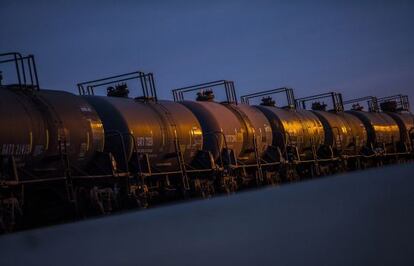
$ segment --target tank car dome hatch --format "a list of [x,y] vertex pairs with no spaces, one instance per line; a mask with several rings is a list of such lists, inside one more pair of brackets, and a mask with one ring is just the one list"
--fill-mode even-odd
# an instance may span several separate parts
[[206,89],[208,90],[203,90],[199,92],[197,92],[197,96],[196,101],[214,101],[215,96],[212,90],[213,89]]
[[261,101],[260,105],[265,106],[274,106],[275,108],[276,104],[276,101],[270,96],[266,96],[268,97],[263,97],[261,100]]
[[326,111],[327,106],[328,105],[323,102],[322,103],[318,101],[317,102],[313,102],[312,105],[311,109],[317,111]]
[[130,92],[126,83],[122,83],[114,86],[109,86],[107,89],[107,96],[110,97],[122,97],[127,98]]
[[358,111],[363,111],[364,107],[358,103],[354,103],[356,104],[352,104],[352,106],[351,110]]
[[96,110],[101,117],[106,134],[105,151],[114,155],[119,170],[127,170],[130,164],[135,167],[141,167],[140,158],[136,159],[144,155],[148,156],[150,168],[146,171],[161,172],[170,171],[178,169],[177,152],[181,152],[184,163],[191,165],[198,151],[202,149],[202,139],[201,128],[196,117],[186,107],[171,101],[157,101],[152,74],[147,74],[140,72],[132,72],[129,76],[125,74],[79,84],[98,89],[103,84],[116,83],[121,79],[143,79],[143,96],[134,98],[97,96],[92,94],[83,96]]
[[382,111],[387,112],[396,112],[398,111],[397,106],[397,102],[395,101],[387,101],[380,103],[380,107]]

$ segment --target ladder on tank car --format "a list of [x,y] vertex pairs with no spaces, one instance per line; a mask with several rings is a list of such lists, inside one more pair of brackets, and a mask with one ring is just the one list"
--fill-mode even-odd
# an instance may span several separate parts
[[[70,161],[68,154],[66,135],[63,124],[55,109],[46,101],[36,93],[39,89],[38,85],[30,85],[27,90],[21,89],[17,87],[18,89],[16,93],[24,95],[28,95],[32,101],[36,104],[37,109],[44,115],[46,124],[52,126],[57,125],[59,137],[58,142],[58,149],[61,162],[63,169],[63,178],[65,181],[65,187],[67,194],[68,201],[72,203],[76,203],[75,201],[73,185],[72,176],[72,171]],[[49,131],[47,131],[47,137],[49,140]],[[21,85],[25,87],[25,84]]]
[[54,108],[45,101],[40,97],[33,95],[32,99],[37,103],[38,109],[42,112],[46,113],[46,117],[50,117],[47,122],[49,124],[51,123],[58,124],[58,147],[60,159],[63,167],[63,171],[67,195],[69,202],[76,204],[74,193],[73,185],[72,170],[69,157],[68,150],[67,138],[65,130],[63,123],[57,114]]
[[[184,157],[182,152],[180,142],[177,133],[177,126],[174,120],[170,111],[162,105],[160,105],[162,104],[156,105],[161,107],[167,119],[166,119],[170,126],[173,130],[173,142],[176,155],[179,166],[182,179],[183,188],[186,190],[190,190],[190,185],[187,170],[185,163]],[[155,108],[154,109],[156,112]]]
[[62,162],[63,167],[64,165],[65,186],[67,191],[68,199],[71,203],[76,203],[74,195],[73,183],[71,167],[68,152],[66,136],[65,132],[64,131],[63,134],[59,134],[59,150]]
[[[247,135],[248,133],[249,129],[249,126],[252,131],[253,145],[253,150],[255,158],[257,170],[257,176],[258,182],[262,182],[263,181],[263,177],[262,164],[258,149],[257,142],[257,136],[253,125],[247,115],[230,104],[226,104],[227,107],[231,110],[238,116],[239,116],[245,125],[246,127]],[[237,163],[237,158],[236,161]]]

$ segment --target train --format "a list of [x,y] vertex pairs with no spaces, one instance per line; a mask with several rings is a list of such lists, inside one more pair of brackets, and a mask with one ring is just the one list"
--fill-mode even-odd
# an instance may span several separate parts
[[[34,56],[14,52],[0,54],[0,65],[11,65],[16,75],[17,82],[4,85],[0,74],[0,225],[2,232],[60,221],[69,217],[86,217],[90,215],[108,214],[121,209],[135,207],[145,208],[153,204],[177,199],[204,198],[220,193],[232,193],[238,190],[301,180],[336,173],[408,161],[413,158],[414,117],[411,113],[407,95],[396,95],[380,98],[372,96],[344,101],[340,93],[332,92],[295,99],[293,88],[284,87],[247,94],[238,99],[233,81],[219,80],[172,90],[173,100],[158,100],[154,74],[138,71],[77,83],[78,95],[65,91],[40,88]],[[141,91],[139,97],[129,97],[131,84],[138,86]],[[222,90],[226,97],[225,101],[214,100],[216,90]],[[195,99],[185,99],[191,93]],[[255,104],[250,104],[253,99],[260,100]]]

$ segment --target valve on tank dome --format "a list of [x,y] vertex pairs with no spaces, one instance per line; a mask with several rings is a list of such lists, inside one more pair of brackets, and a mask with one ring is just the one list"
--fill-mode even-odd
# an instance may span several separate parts
[[397,101],[393,100],[391,101],[387,101],[380,103],[380,107],[382,111],[387,112],[395,112],[399,111]]
[[276,103],[271,96],[266,96],[268,97],[263,97],[261,101],[263,101],[260,104],[260,105],[265,106],[276,106]]
[[212,90],[210,89],[205,89],[207,90],[203,90],[197,93],[197,96],[196,100],[199,101],[214,101],[215,96]]
[[129,90],[127,85],[126,83],[122,83],[115,86],[116,87],[110,86],[107,89],[107,96],[112,97],[120,97],[127,98],[129,94]]
[[323,101],[322,103],[318,101],[317,102],[313,102],[312,105],[312,110],[317,111],[326,111],[327,103],[326,105]]
[[360,103],[356,103],[352,105],[352,109],[350,110],[357,111],[362,111],[364,107],[359,104]]

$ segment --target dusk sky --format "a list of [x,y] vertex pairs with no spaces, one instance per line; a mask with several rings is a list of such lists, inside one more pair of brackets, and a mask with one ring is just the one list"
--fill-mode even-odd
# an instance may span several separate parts
[[41,87],[76,92],[76,83],[113,74],[141,70],[155,73],[159,98],[171,99],[171,89],[192,84],[221,79],[235,80],[238,95],[284,86],[294,87],[297,98],[332,90],[342,92],[345,99],[368,95],[384,96],[397,93],[408,94],[414,103],[414,1],[203,1],[100,1],[85,3],[81,1],[28,1],[0,0],[0,52],[19,51],[36,55]]

